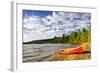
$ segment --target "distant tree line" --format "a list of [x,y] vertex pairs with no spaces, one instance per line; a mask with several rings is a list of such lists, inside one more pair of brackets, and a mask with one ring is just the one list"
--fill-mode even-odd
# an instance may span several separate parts
[[83,27],[81,32],[80,30],[77,32],[73,32],[69,35],[63,34],[62,37],[56,37],[55,35],[55,37],[51,39],[39,40],[29,42],[25,42],[24,44],[28,44],[32,43],[37,44],[50,43],[64,43],[62,44],[66,43],[77,44],[79,44],[87,42],[91,42],[91,28],[88,29],[90,30],[87,30],[84,28]]
[[54,39],[49,41],[49,42],[56,43],[75,43],[73,44],[81,43],[79,44],[87,42],[91,42],[91,28],[88,29],[90,30],[87,30],[84,28],[83,27],[81,32],[80,30],[77,32],[73,32],[69,35],[63,34],[62,37],[56,37],[55,35]]

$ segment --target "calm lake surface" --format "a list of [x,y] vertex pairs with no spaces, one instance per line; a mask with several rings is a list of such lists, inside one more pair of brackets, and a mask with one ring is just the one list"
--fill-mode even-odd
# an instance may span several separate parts
[[71,44],[23,44],[23,52],[22,50],[23,54],[22,52],[23,56],[22,54],[23,58],[23,62],[37,62],[48,61],[48,58],[55,54],[59,49],[62,49],[67,48],[65,49],[70,48],[78,46],[74,44],[75,45]]

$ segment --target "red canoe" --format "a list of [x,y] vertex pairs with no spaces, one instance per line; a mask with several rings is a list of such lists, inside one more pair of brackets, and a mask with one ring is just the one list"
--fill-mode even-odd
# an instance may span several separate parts
[[60,49],[58,52],[58,54],[64,55],[67,54],[80,53],[84,52],[83,51],[83,47],[79,46],[81,47],[79,47],[68,49]]

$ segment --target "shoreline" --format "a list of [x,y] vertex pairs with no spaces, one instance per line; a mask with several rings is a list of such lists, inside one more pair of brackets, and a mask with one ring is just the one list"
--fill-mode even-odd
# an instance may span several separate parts
[[[63,55],[59,54],[58,55],[58,50],[59,52],[60,48],[53,53],[53,54],[47,55],[46,53],[48,52],[48,54],[51,52],[51,53],[54,51],[47,51],[49,50],[43,49],[40,51],[40,49],[39,50],[38,46],[35,45],[34,47],[35,49],[34,51],[34,49],[29,48],[31,49],[25,49],[23,53],[23,61],[24,63],[29,62],[43,62],[56,61],[61,61],[74,60],[87,60],[91,59],[91,48],[90,43],[84,43],[81,45],[76,45],[76,47],[81,46],[84,48],[84,52],[80,53],[72,53]],[[36,55],[38,54],[38,56],[35,56],[34,56],[36,52],[34,54],[34,52],[36,50],[37,50],[37,54]],[[42,46],[39,47],[45,48],[44,47],[41,43]],[[52,50],[52,46],[51,48],[47,48],[50,50],[51,49]],[[67,49],[72,49],[70,48],[64,48]],[[72,48],[75,47],[74,45]],[[46,46],[48,46],[47,44]],[[55,48],[57,48],[56,46]],[[42,52],[40,53],[38,52]],[[24,60],[25,58],[25,62]]]

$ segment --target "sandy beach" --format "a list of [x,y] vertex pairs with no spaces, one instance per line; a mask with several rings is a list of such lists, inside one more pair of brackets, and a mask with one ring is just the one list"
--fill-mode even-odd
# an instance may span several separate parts
[[[50,58],[49,57],[49,61],[58,61],[71,60],[86,60],[91,59],[91,51],[90,47],[91,49],[91,44],[89,43],[85,43],[81,45],[79,45],[83,47],[83,52],[82,53],[78,53],[66,54],[65,55],[63,54],[64,55],[58,54],[58,53],[54,55]],[[70,48],[69,49],[70,51]]]

